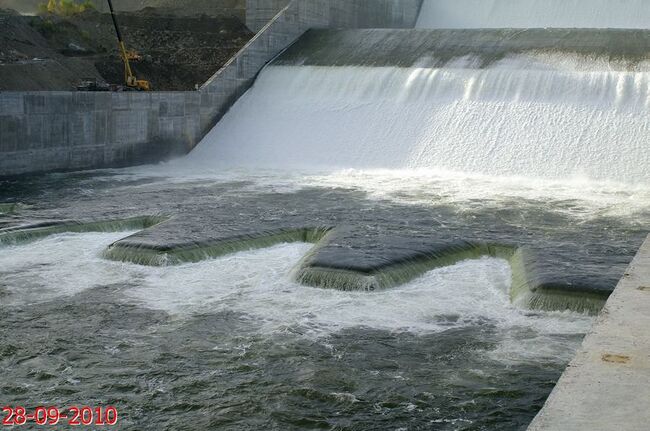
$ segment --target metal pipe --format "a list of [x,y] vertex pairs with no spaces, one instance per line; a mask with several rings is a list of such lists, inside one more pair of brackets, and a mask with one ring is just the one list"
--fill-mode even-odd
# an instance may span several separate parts
[[116,17],[114,10],[113,5],[111,0],[107,0],[109,5],[110,12],[115,29],[117,34],[118,40],[121,44],[123,41],[122,36],[120,30]]
[[131,86],[135,84],[135,79],[131,68],[130,63],[126,49],[118,23],[112,2],[111,0],[107,0],[109,5],[110,12],[117,35],[118,40],[122,58],[124,63],[125,73],[125,81],[127,86]]

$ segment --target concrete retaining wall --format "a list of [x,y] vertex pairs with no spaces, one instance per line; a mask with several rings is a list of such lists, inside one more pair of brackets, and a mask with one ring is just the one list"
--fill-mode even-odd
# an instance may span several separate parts
[[246,26],[252,31],[257,33],[283,9],[292,1],[290,0],[246,0]]
[[200,124],[201,98],[198,92],[152,93],[129,92],[125,93],[55,92],[12,92],[0,94],[0,176],[50,171],[124,166],[161,160],[174,155],[184,154],[195,145],[202,135]]
[[647,405],[650,398],[650,302],[650,238],[649,236],[609,300],[591,331],[587,336],[581,348],[559,381],[543,409],[531,425],[528,431],[580,431],[611,430],[642,431],[649,430],[650,410]]
[[[321,20],[318,25],[333,28],[414,28],[423,0],[304,0],[296,2],[303,5],[296,5],[304,10],[310,10],[318,15]],[[247,0],[246,24],[253,31],[258,32],[284,8],[292,2],[292,0]],[[308,17],[304,13],[301,18]]]

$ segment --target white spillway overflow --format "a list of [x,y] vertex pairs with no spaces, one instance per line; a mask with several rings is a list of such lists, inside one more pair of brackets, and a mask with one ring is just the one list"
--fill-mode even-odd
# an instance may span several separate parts
[[244,95],[185,162],[194,167],[220,165],[225,166],[349,168],[364,169],[382,168],[395,169],[431,168],[501,176],[522,176],[554,179],[579,178],[642,184],[650,182],[650,151],[646,150],[650,137],[650,73],[598,70],[584,71],[579,67],[567,67],[566,59],[540,67],[522,67],[521,60],[505,59],[487,69],[455,67],[433,68],[281,66],[271,66],[264,70],[251,90]]

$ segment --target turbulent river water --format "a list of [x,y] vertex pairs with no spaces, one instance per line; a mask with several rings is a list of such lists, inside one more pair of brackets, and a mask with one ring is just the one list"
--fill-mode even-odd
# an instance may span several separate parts
[[[107,246],[132,232],[60,234],[26,244],[3,246],[0,255],[0,365],[4,376],[0,385],[3,402],[16,405],[117,405],[122,429],[524,429],[540,407],[591,324],[592,317],[570,312],[539,312],[517,308],[509,302],[510,269],[505,261],[485,258],[433,271],[405,285],[382,292],[345,292],[307,287],[291,282],[290,270],[312,246],[304,243],[286,244],[181,266],[153,268],[104,260],[100,255]],[[602,185],[574,185],[430,172],[364,171],[352,170],[302,174],[283,171],[221,171],[209,179],[192,176],[167,178],[136,171],[58,174],[3,183],[2,198],[32,204],[2,218],[5,223],[89,214],[112,214],[154,210],[171,213],[199,205],[205,223],[198,228],[209,229],[209,213],[228,211],[240,214],[282,201],[282,210],[263,213],[263,217],[291,217],[311,206],[339,220],[407,226],[422,223],[466,233],[494,228],[514,238],[535,237],[549,247],[578,238],[585,244],[603,244],[611,250],[612,263],[631,258],[647,230],[648,197],[644,189],[624,191]]]

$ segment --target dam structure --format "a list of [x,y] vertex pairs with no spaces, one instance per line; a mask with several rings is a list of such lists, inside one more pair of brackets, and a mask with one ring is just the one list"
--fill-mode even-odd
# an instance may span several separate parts
[[261,68],[308,29],[314,27],[352,28],[372,26],[394,28],[412,27],[418,15],[420,0],[381,0],[370,2],[363,0],[296,0],[277,9],[249,0],[247,7],[247,23],[254,29],[260,13],[272,14],[267,23],[243,49],[197,91],[185,92],[129,92],[121,93],[63,92],[0,92],[0,177],[32,173],[128,166],[161,161],[188,153],[226,112],[235,100],[249,88]]
[[[0,299],[0,325],[19,328],[0,355],[10,380],[6,390],[18,403],[54,395],[43,389],[23,390],[40,379],[57,381],[51,392],[65,403],[93,394],[122,402],[128,427],[180,427],[193,411],[203,412],[196,425],[205,428],[309,429],[359,427],[371,429],[519,429],[544,430],[641,429],[649,419],[646,412],[649,343],[643,329],[648,315],[650,204],[650,119],[650,6],[639,0],[518,0],[248,0],[246,24],[258,34],[198,91],[183,93],[0,93]],[[75,341],[69,346],[38,336],[42,327],[63,333],[80,329],[97,339]],[[20,346],[25,339],[51,353],[43,354]],[[127,166],[126,168],[64,173],[52,172]]]

